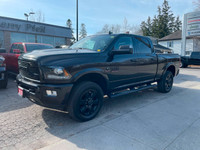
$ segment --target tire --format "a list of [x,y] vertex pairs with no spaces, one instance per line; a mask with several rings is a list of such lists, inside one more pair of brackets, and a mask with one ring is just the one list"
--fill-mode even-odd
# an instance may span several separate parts
[[188,65],[181,61],[180,68],[187,68],[188,66]]
[[1,81],[0,82],[0,89],[5,89],[7,86],[8,80],[7,73],[5,76],[5,79]]
[[92,119],[97,115],[101,108],[103,103],[103,92],[100,86],[95,83],[91,82],[82,82],[77,85],[74,88],[70,97],[68,105],[68,109],[67,109],[71,118],[78,121],[82,122],[84,121],[88,121]]
[[166,93],[170,92],[173,86],[173,75],[171,71],[166,71],[166,72],[160,80],[158,81],[157,86],[159,92]]

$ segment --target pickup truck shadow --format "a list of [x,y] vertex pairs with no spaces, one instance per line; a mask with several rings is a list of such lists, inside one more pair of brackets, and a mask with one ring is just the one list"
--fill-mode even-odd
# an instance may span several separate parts
[[[48,132],[55,136],[66,140],[71,143],[75,144],[78,147],[87,149],[91,149],[92,141],[90,141],[90,144],[87,144],[78,138],[80,140],[77,140],[75,135],[80,133],[81,136],[83,136],[82,132],[98,126],[104,124],[102,123],[108,122],[121,116],[134,111],[142,108],[157,102],[159,101],[163,101],[168,100],[170,95],[171,99],[178,94],[184,93],[185,90],[193,92],[197,89],[190,89],[174,86],[172,91],[169,93],[165,94],[157,92],[156,93],[156,89],[151,89],[140,92],[135,93],[111,99],[107,98],[106,98],[103,106],[102,109],[97,117],[90,121],[81,123],[71,120],[68,114],[47,109],[43,109],[42,116],[44,120],[48,127],[46,129]],[[95,140],[97,140],[101,139],[92,134],[93,135],[89,135],[95,137],[89,137],[89,139],[98,138]],[[87,137],[83,137],[86,138],[87,140]]]
[[23,108],[29,107],[29,106],[33,105],[33,103],[26,99],[24,99],[19,96],[18,97],[17,90],[17,85],[15,80],[15,76],[9,76],[9,78],[8,85],[6,89],[0,89],[0,113],[3,112],[8,112],[13,110],[17,110]]

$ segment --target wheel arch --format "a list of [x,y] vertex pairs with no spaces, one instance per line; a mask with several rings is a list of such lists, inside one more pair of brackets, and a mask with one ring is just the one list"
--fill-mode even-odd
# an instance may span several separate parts
[[163,76],[167,71],[171,71],[174,77],[175,75],[176,77],[176,68],[174,64],[170,63],[168,64],[167,64],[162,75]]
[[107,95],[107,92],[109,88],[108,77],[100,72],[96,71],[91,71],[93,72],[89,71],[91,72],[85,72],[78,76],[74,81],[75,84],[77,84],[81,82],[88,81],[94,82],[95,83],[99,85],[102,89],[105,95],[106,93]]

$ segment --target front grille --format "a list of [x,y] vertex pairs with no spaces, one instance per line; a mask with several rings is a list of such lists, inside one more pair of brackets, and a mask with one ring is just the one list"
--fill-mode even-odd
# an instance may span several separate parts
[[30,79],[36,80],[40,80],[40,73],[37,62],[24,60],[19,60],[19,73],[24,77]]

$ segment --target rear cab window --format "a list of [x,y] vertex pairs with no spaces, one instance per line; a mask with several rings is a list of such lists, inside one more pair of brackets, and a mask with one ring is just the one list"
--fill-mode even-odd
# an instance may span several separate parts
[[152,52],[151,45],[148,39],[142,37],[134,36],[133,38],[132,36],[133,42],[133,47],[135,48],[135,52],[139,54],[151,54]]
[[20,53],[24,53],[24,46],[21,44],[12,44],[10,51],[10,53],[15,53],[13,50],[17,49],[20,50]]

